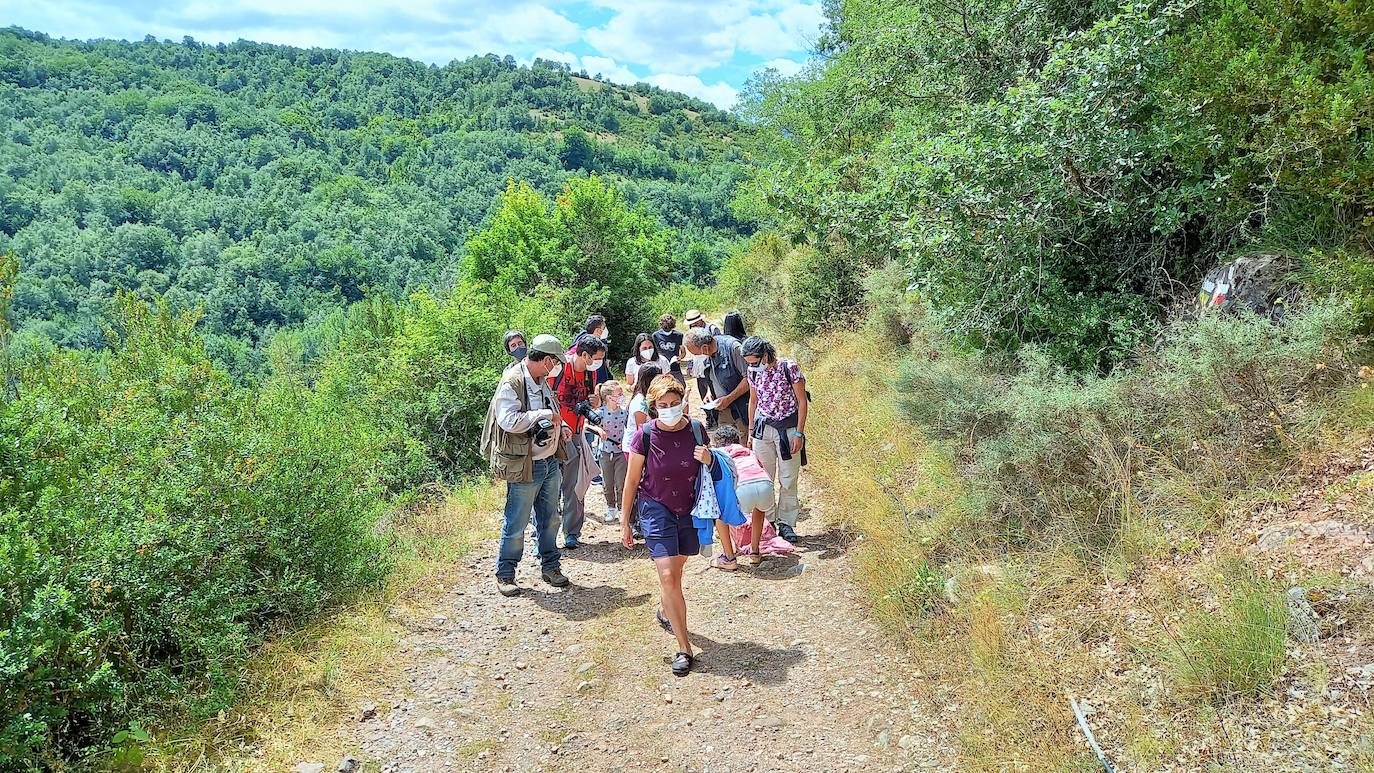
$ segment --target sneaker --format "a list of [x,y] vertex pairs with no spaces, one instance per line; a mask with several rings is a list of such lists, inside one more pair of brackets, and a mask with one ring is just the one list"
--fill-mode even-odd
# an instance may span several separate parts
[[542,573],[542,579],[552,586],[562,588],[570,585],[569,579],[557,568],[552,570],[544,570]]
[[508,597],[518,596],[521,592],[521,589],[516,583],[514,578],[510,578],[496,577],[496,583],[499,594]]
[[683,677],[689,674],[694,663],[694,658],[691,654],[684,652],[679,652],[673,657],[671,669],[674,675],[679,677]]
[[673,633],[672,625],[665,617],[660,606],[659,608],[656,608],[655,615],[657,621],[662,628],[667,632],[671,634]]
[[735,571],[739,568],[735,558],[721,554],[713,558],[709,567],[726,571]]
[[603,476],[599,475],[590,480],[592,485],[603,485],[604,483]]
[[620,520],[620,513],[619,508],[608,508],[608,510],[604,517],[604,522],[607,524],[617,524]]
[[574,550],[582,546],[577,536],[570,535],[565,538],[564,545],[564,549],[570,550]]
[[778,535],[787,541],[795,545],[799,540],[798,536],[792,526],[783,522],[779,522],[775,524]]

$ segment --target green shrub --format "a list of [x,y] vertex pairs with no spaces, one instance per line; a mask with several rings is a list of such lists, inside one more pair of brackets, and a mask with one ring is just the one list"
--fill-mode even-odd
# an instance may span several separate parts
[[1285,656],[1287,611],[1284,595],[1262,583],[1252,579],[1241,581],[1229,589],[1218,610],[1198,609],[1187,614],[1177,633],[1177,638],[1167,650],[1167,659],[1174,684],[1184,695],[1218,700],[1236,697],[1256,698],[1262,696],[1282,674]]
[[827,246],[819,248],[805,247],[797,249],[788,273],[785,287],[790,312],[784,332],[794,339],[804,338],[827,327],[852,319],[859,308],[864,296],[861,280],[866,267],[856,262],[855,258],[846,251]]
[[904,346],[909,344],[917,332],[929,326],[915,292],[909,289],[911,278],[908,271],[897,261],[890,261],[862,276],[863,300],[868,312],[865,321],[866,330],[883,342],[891,346]]
[[765,232],[754,237],[745,248],[738,249],[729,256],[720,269],[717,286],[721,298],[725,303],[737,306],[744,316],[751,331],[756,328],[780,330],[787,313],[786,277],[793,250],[792,245],[781,235],[775,232]]
[[[651,297],[648,305],[652,317],[666,313],[670,313],[680,320],[684,318],[686,311],[690,309],[698,309],[709,315],[721,309],[724,304],[716,288],[704,288],[684,283],[675,283],[664,288]],[[636,332],[651,332],[658,328],[655,324],[652,328]]]
[[1071,373],[1035,346],[1022,348],[1015,368],[1007,369],[985,355],[961,355],[919,347],[893,382],[902,411],[930,438],[951,445],[980,501],[989,503],[984,532],[1011,544],[1062,540],[1098,559],[1122,539],[1140,542],[1142,523],[1133,521],[1134,536],[1121,534],[1122,525],[1145,513],[1163,517],[1216,506],[1205,495],[1263,478],[1285,461],[1355,379],[1348,353],[1352,319],[1344,305],[1329,301],[1294,310],[1281,326],[1257,317],[1210,316],[1174,327],[1133,368],[1103,377]]
[[193,712],[217,711],[232,697],[236,663],[271,626],[309,616],[333,600],[375,583],[387,570],[385,543],[371,531],[384,505],[378,434],[364,407],[321,397],[293,381],[272,382],[256,397],[210,363],[193,316],[121,301],[118,331],[110,349],[94,356],[62,351],[26,364],[15,396],[0,407],[0,622],[0,768],[49,751],[68,752],[107,738],[154,708],[181,704]]

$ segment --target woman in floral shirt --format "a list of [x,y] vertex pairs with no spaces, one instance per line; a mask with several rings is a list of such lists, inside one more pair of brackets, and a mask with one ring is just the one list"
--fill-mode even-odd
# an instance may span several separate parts
[[778,488],[777,500],[767,514],[781,537],[794,544],[797,540],[795,527],[799,511],[798,489],[800,469],[805,463],[805,431],[808,397],[804,376],[795,361],[779,359],[774,346],[768,340],[752,335],[742,343],[744,359],[749,367],[750,400],[749,405],[750,446]]

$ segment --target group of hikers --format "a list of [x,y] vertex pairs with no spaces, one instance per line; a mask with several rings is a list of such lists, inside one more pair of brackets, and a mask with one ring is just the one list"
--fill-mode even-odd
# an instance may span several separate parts
[[[799,473],[806,460],[805,431],[809,394],[797,362],[779,358],[774,345],[760,336],[747,336],[738,311],[728,313],[718,327],[697,310],[689,310],[681,332],[672,313],[661,315],[658,331],[638,334],[621,382],[612,375],[607,363],[610,331],[603,316],[592,316],[567,349],[555,335],[507,331],[503,343],[510,358],[489,406],[481,444],[494,476],[508,485],[495,577],[498,591],[505,596],[519,595],[516,573],[531,515],[543,581],[560,588],[571,584],[561,570],[562,551],[581,547],[586,495],[595,481],[602,484],[607,507],[606,523],[620,525],[620,542],[629,550],[641,539],[655,564],[662,593],[656,620],[677,639],[672,673],[687,676],[694,664],[682,584],[683,569],[689,557],[710,553],[714,541],[721,547],[709,566],[726,572],[760,564],[765,554],[791,552],[796,541]],[[689,417],[688,374],[695,379],[706,423]]]

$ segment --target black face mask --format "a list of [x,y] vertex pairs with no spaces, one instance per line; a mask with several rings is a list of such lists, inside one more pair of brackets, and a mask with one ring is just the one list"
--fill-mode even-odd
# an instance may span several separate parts
[[527,354],[527,347],[517,347],[509,352],[509,355],[517,362],[524,360]]

